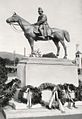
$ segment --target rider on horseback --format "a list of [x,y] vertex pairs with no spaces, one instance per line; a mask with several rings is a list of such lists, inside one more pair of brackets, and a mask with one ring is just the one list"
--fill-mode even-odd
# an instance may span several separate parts
[[49,24],[48,26],[47,20],[47,16],[44,14],[43,13],[42,7],[41,9],[39,6],[38,10],[39,16],[37,22],[38,23],[33,24],[39,26],[38,30],[39,30],[41,37],[43,37],[44,40],[46,38],[49,39],[50,33]]

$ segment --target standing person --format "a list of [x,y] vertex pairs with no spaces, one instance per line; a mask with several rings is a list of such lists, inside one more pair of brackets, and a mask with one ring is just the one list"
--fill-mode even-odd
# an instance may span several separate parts
[[42,36],[44,40],[45,38],[48,39],[49,39],[50,32],[48,23],[47,22],[47,17],[44,13],[43,15],[43,11],[41,7],[39,7],[38,10],[39,16],[37,21],[38,22],[34,24],[39,26],[39,28],[38,29],[41,35],[41,38]]

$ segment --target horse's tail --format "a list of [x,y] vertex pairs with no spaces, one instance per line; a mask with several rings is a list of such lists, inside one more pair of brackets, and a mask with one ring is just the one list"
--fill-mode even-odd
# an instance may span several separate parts
[[64,30],[64,36],[67,42],[70,42],[70,36],[68,32]]

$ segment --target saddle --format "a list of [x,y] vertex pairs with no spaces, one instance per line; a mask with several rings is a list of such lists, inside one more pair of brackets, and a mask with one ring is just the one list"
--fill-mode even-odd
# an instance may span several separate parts
[[44,31],[45,33],[44,29],[40,29],[42,30],[42,34],[40,33],[39,26],[38,25],[34,25],[34,27],[33,31],[37,36],[41,36],[45,37],[45,38],[49,36],[50,37],[52,33],[52,32],[51,28],[47,28],[46,31],[46,36],[43,34],[45,34]]
[[39,27],[38,25],[32,25],[34,26],[33,31],[35,34],[39,34],[39,29],[38,31]]

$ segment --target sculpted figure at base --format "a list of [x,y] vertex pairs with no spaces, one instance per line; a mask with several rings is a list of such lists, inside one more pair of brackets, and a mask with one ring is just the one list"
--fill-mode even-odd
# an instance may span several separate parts
[[27,95],[27,107],[30,108],[32,107],[31,99],[31,95],[32,95],[29,88],[28,87],[26,91]]
[[57,52],[56,56],[59,56],[60,46],[59,47],[59,42],[61,43],[64,49],[65,55],[64,53],[64,58],[67,58],[67,49],[65,44],[64,39],[68,42],[70,42],[70,37],[69,33],[65,30],[63,30],[56,28],[50,28],[47,22],[47,17],[44,13],[43,15],[43,12],[42,8],[38,8],[38,12],[40,16],[39,15],[37,23],[33,24],[31,24],[27,21],[15,13],[12,15],[13,16],[9,18],[5,21],[11,25],[16,22],[21,28],[24,33],[25,37],[27,38],[31,48],[31,56],[33,56],[34,48],[34,41],[40,41],[38,40],[45,41],[52,40],[56,46],[57,48]]

